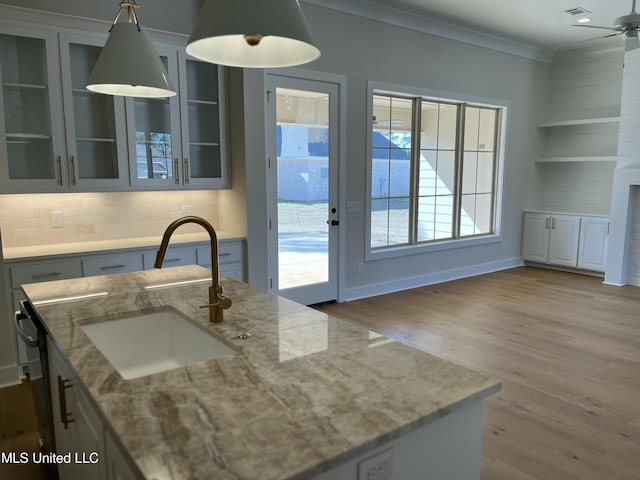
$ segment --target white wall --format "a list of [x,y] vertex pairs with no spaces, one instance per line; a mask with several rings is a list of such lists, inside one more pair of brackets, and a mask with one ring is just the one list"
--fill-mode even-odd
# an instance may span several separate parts
[[[384,260],[365,262],[364,274],[357,274],[356,263],[365,261],[365,212],[350,215],[340,220],[345,235],[343,300],[363,295],[383,292],[485,271],[520,262],[522,199],[534,196],[536,171],[534,161],[539,149],[539,139],[536,127],[540,105],[546,105],[550,65],[543,63],[434,36],[314,5],[304,5],[305,15],[322,54],[319,60],[303,68],[347,76],[347,115],[346,154],[344,170],[349,191],[340,198],[341,203],[354,200],[366,204],[365,192],[367,112],[367,81],[372,80],[419,88],[477,97],[501,99],[510,103],[504,186],[503,241],[498,243]],[[246,131],[250,282],[265,288],[268,282],[265,205],[266,189],[264,134],[264,89],[262,72],[245,70],[245,121]]]

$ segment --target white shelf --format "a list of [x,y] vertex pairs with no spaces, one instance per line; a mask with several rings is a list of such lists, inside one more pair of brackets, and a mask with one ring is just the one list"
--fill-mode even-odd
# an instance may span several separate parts
[[538,127],[540,128],[557,127],[579,125],[586,125],[608,123],[616,123],[620,121],[619,115],[614,117],[601,117],[597,118],[575,119],[568,120],[548,121],[539,122]]
[[575,157],[544,157],[536,159],[536,163],[560,163],[583,162],[613,162],[617,161],[618,156],[577,156]]
[[15,88],[28,89],[43,90],[47,90],[48,87],[46,85],[34,84],[30,84],[14,83],[6,82],[2,84],[3,88],[6,87]]
[[16,139],[25,139],[46,140],[50,140],[51,136],[41,134],[29,133],[6,133],[6,136],[8,140],[9,138]]
[[111,143],[115,143],[117,139],[111,138],[90,137],[78,137],[75,139],[79,142],[98,142]]
[[218,105],[218,101],[201,100],[193,99],[189,99],[188,102],[189,105],[207,105],[214,106]]

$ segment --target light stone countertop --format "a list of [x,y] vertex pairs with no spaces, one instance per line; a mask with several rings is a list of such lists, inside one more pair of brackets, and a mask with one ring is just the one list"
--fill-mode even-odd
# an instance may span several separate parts
[[[42,258],[51,256],[106,252],[136,248],[159,247],[162,237],[162,236],[137,237],[96,241],[76,242],[18,247],[3,247],[2,256],[5,262],[10,261],[29,260],[35,258]],[[207,232],[203,232],[181,234],[177,233],[171,236],[171,246],[188,243],[209,242],[210,238]],[[242,236],[227,232],[217,231],[218,241],[245,239]]]
[[[24,285],[24,290],[55,341],[93,399],[106,425],[117,438],[145,478],[240,479],[281,480],[310,478],[500,390],[500,382],[408,346],[390,340],[352,324],[223,276],[224,293],[234,301],[221,324],[208,323],[208,310],[198,307],[206,303],[211,272],[195,265],[157,270]],[[174,308],[241,349],[238,354],[127,381],[123,379],[80,329],[78,324],[96,318],[166,307]],[[238,335],[249,331],[253,335],[249,340],[239,340]],[[171,284],[163,287],[148,289],[144,287]],[[68,299],[86,294],[85,299]]]

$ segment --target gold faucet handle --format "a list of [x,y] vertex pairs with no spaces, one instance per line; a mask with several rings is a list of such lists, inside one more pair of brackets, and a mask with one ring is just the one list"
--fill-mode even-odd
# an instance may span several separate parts
[[220,294],[216,296],[216,301],[212,303],[204,305],[201,305],[200,308],[221,307],[222,309],[226,309],[230,308],[232,304],[232,300],[231,299]]

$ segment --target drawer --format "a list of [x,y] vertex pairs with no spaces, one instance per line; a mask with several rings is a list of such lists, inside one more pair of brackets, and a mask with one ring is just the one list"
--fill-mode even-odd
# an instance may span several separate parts
[[135,254],[122,254],[94,257],[87,257],[82,260],[83,273],[85,277],[119,273],[123,273],[143,270],[143,262],[141,253]]
[[11,266],[11,279],[13,288],[20,288],[21,284],[35,283],[47,281],[69,279],[82,277],[82,266],[80,260],[67,260],[63,261],[43,262],[28,264]]
[[[196,249],[193,247],[169,247],[163,260],[163,268],[187,265],[192,265],[196,264]],[[144,253],[144,269],[153,269],[157,253],[157,251]]]
[[[228,263],[243,262],[243,249],[242,242],[221,242],[218,246],[219,265]],[[197,264],[209,268],[211,267],[211,247],[209,246],[197,247]]]

